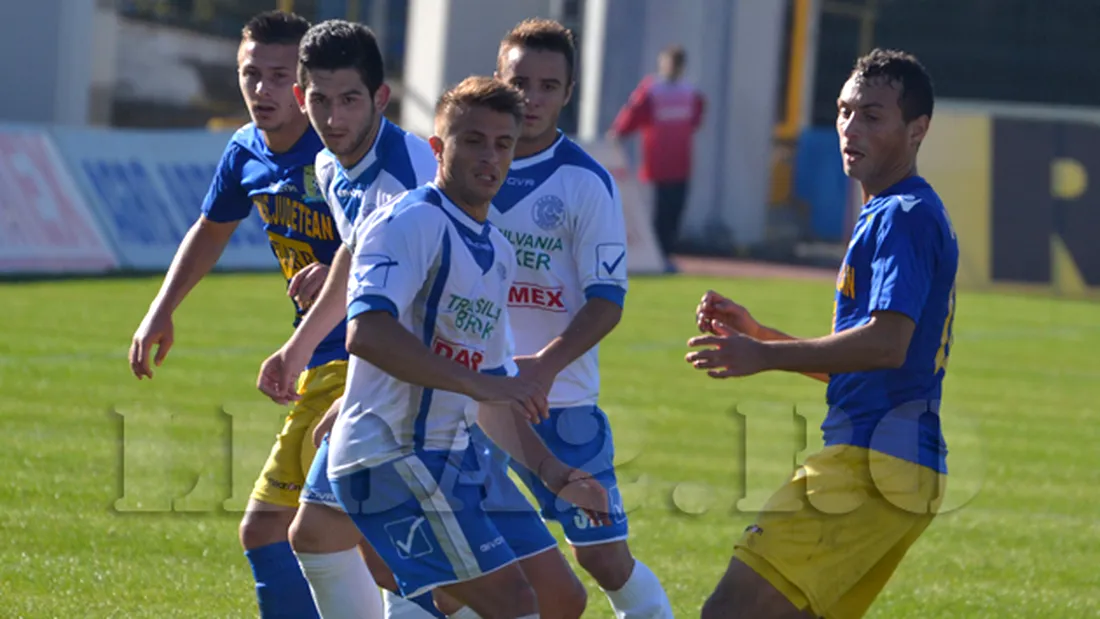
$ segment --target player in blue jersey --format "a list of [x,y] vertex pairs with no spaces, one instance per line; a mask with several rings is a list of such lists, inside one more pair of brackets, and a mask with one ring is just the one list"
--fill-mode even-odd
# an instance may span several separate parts
[[[134,335],[129,356],[132,371],[138,378],[154,376],[149,361],[160,366],[174,341],[172,314],[190,291],[213,268],[239,223],[257,208],[287,282],[298,322],[321,288],[340,238],[328,207],[314,184],[314,159],[323,145],[296,103],[293,92],[298,44],[311,24],[297,15],[276,11],[259,14],[244,26],[238,53],[239,85],[253,121],[237,131],[228,143],[197,220],[181,244],[159,292]],[[298,380],[299,399],[291,411],[256,482],[240,527],[240,540],[253,570],[261,615],[266,618],[281,617],[308,618],[317,616],[307,583],[286,538],[313,455],[312,428],[343,390],[347,364],[343,324],[330,331],[311,353]]]
[[917,151],[929,128],[934,101],[931,79],[916,58],[903,52],[876,50],[858,60],[839,97],[837,124],[845,173],[860,182],[865,200],[837,280],[832,335],[814,339],[794,338],[759,324],[744,307],[712,291],[705,294],[696,314],[700,329],[711,334],[691,339],[687,361],[716,378],[746,376],[769,370],[799,372],[827,382],[828,413],[822,426],[825,448],[808,457],[789,482],[772,497],[738,542],[727,570],[701,612],[704,619],[821,617],[848,619],[863,617],[906,553],[938,512],[946,481],[946,446],[939,426],[942,385],[952,348],[958,245],[949,217],[937,193],[916,171]]

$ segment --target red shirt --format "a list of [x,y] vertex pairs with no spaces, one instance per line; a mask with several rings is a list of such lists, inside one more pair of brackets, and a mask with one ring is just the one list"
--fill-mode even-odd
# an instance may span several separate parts
[[689,180],[691,173],[692,139],[703,118],[705,103],[704,97],[694,86],[683,80],[669,82],[659,77],[650,75],[641,81],[617,116],[612,126],[612,133],[625,136],[640,130],[642,138],[642,164],[638,174],[641,180],[649,182],[679,182]]

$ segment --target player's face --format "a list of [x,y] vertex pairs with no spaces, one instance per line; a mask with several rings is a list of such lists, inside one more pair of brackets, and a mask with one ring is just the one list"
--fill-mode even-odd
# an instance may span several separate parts
[[846,82],[838,101],[837,128],[845,173],[855,179],[866,182],[890,175],[902,168],[911,167],[915,158],[916,148],[923,136],[924,117],[906,123],[900,105],[900,85],[879,79],[869,81],[853,78]]
[[511,114],[497,112],[483,106],[474,106],[456,114],[441,142],[432,140],[440,166],[440,174],[448,181],[448,189],[459,199],[471,204],[488,204],[495,196],[507,175],[514,156],[514,148],[520,132],[519,124]]
[[238,54],[238,73],[240,89],[253,121],[258,128],[265,131],[276,131],[301,118],[301,112],[295,100],[293,89],[296,79],[297,45],[263,44],[245,40],[241,45]]
[[558,52],[530,49],[514,46],[507,50],[501,62],[498,77],[521,91],[526,99],[525,116],[521,135],[521,139],[536,139],[556,130],[559,117],[563,108],[570,100],[572,93],[566,56]]
[[351,67],[334,70],[315,70],[309,72],[309,83],[302,95],[304,108],[313,126],[327,148],[339,157],[364,156],[370,145],[368,141],[389,92],[383,84],[372,98],[359,72]]

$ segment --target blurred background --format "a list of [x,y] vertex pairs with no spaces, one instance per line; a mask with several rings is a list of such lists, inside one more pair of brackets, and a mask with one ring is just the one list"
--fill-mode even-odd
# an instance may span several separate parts
[[[562,129],[591,148],[629,185],[642,156],[635,134],[625,138],[623,151],[604,148],[605,136],[642,79],[658,70],[658,56],[671,45],[683,48],[683,77],[706,103],[701,123],[693,133],[686,205],[673,252],[681,256],[700,255],[834,266],[842,256],[859,198],[842,172],[833,122],[836,96],[856,57],[877,46],[915,52],[933,75],[938,99],[930,137],[922,151],[920,170],[940,190],[958,228],[964,254],[959,279],[969,287],[1000,285],[1088,296],[1100,285],[1100,212],[1089,176],[1100,169],[1100,82],[1094,77],[1100,4],[1081,0],[436,0],[42,0],[6,4],[0,30],[0,79],[9,86],[0,104],[0,211],[10,225],[0,228],[0,273],[164,269],[194,216],[229,133],[248,119],[235,80],[235,52],[241,26],[253,13],[274,8],[293,10],[314,21],[340,17],[368,23],[379,36],[396,96],[386,114],[413,132],[428,135],[432,103],[443,89],[471,73],[491,73],[500,36],[524,17],[545,16],[560,20],[576,33],[580,53],[577,91],[561,120]],[[221,268],[275,268],[263,235],[255,222],[243,228]],[[628,215],[649,224],[653,192],[641,181],[624,194]],[[631,238],[640,253],[657,253],[652,239]],[[660,270],[657,260],[638,260],[634,271]]]

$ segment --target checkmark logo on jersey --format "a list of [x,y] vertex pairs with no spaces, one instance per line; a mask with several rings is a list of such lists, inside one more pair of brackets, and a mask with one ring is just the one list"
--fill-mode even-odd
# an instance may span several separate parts
[[430,554],[435,550],[424,528],[427,520],[422,516],[413,516],[388,523],[384,527],[400,558],[405,559],[411,559]]
[[379,254],[366,254],[357,257],[355,267],[351,273],[360,286],[369,287],[386,287],[390,270],[397,267],[399,263],[390,256]]
[[621,269],[625,269],[626,249],[625,245],[621,243],[607,243],[596,246],[597,270],[596,279],[620,281],[626,278],[620,272]]

